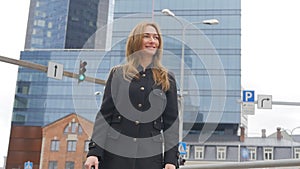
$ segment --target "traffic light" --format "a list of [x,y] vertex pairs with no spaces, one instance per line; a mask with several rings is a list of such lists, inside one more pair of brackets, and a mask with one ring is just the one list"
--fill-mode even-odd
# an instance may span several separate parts
[[83,81],[84,81],[86,76],[85,75],[86,70],[85,65],[86,67],[87,63],[86,61],[80,61],[79,74],[78,79],[78,83],[82,82]]

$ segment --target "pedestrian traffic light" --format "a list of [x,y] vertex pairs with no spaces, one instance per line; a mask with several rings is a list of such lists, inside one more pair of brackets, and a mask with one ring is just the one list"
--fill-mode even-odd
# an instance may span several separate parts
[[87,63],[86,61],[80,61],[79,73],[78,78],[78,83],[82,82],[83,81],[84,81],[86,76],[85,75],[86,70],[85,65],[86,67]]

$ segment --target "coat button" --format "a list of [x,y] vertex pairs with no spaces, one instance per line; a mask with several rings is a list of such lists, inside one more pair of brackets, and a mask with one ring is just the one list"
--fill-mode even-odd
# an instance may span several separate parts
[[140,90],[143,91],[146,89],[142,86],[141,88],[140,86]]
[[133,141],[136,142],[137,140],[137,138],[133,138]]
[[142,107],[142,104],[138,104],[138,107]]
[[135,121],[135,124],[138,125],[139,125],[140,122],[139,121]]
[[146,77],[146,76],[145,72],[143,75],[142,73],[142,77]]

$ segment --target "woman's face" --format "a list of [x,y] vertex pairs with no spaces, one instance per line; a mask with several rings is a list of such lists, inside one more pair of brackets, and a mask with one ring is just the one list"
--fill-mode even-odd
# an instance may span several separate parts
[[142,46],[143,53],[144,52],[152,56],[155,54],[159,46],[159,38],[160,38],[155,28],[149,25],[148,27],[147,25],[143,33]]

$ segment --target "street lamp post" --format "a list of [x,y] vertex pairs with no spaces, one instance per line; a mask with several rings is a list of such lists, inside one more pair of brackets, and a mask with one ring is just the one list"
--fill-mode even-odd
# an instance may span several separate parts
[[219,23],[220,22],[216,19],[211,19],[205,20],[198,22],[190,22],[186,24],[182,23],[184,22],[178,18],[173,12],[168,9],[163,9],[161,12],[166,15],[171,16],[178,21],[181,25],[182,30],[181,35],[181,41],[182,39],[181,46],[181,57],[180,76],[180,81],[179,98],[180,102],[179,119],[179,141],[182,141],[183,133],[183,121],[184,103],[184,67],[185,63],[184,59],[185,43],[184,45],[185,37],[185,32],[188,26],[195,24],[200,24],[215,25]]

